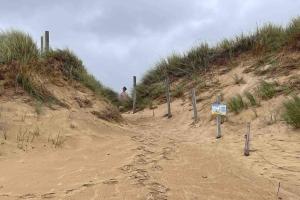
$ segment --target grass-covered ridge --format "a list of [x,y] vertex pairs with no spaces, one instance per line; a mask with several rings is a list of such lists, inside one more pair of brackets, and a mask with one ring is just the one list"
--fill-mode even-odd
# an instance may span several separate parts
[[0,70],[2,78],[6,79],[6,85],[22,87],[22,88],[39,101],[44,102],[58,102],[58,101],[44,86],[43,78],[39,77],[44,77],[48,78],[57,76],[58,73],[63,76],[65,80],[75,80],[81,83],[86,87],[90,89],[98,95],[107,99],[117,106],[118,102],[117,93],[101,84],[93,75],[89,74],[82,62],[74,53],[67,49],[62,50],[58,49],[43,53],[40,52],[36,44],[30,35],[16,30],[9,30],[11,31],[0,32]]
[[18,61],[22,63],[26,63],[30,61],[38,59],[38,52],[39,52],[37,47],[30,35],[24,33],[20,31],[15,30],[12,30],[8,31],[0,32],[0,63],[8,63],[14,61]]
[[[138,98],[143,99],[143,102],[152,100],[162,96],[165,92],[161,89],[164,79],[168,76],[170,80],[176,80],[183,77],[190,78],[194,75],[206,72],[212,69],[212,66],[230,65],[234,58],[243,53],[248,53],[254,56],[261,56],[266,55],[280,51],[285,48],[293,50],[294,49],[299,50],[297,44],[300,40],[300,16],[292,20],[289,25],[285,27],[269,24],[257,29],[256,32],[249,34],[242,34],[232,39],[226,39],[214,46],[210,46],[206,43],[201,44],[182,54],[173,54],[165,59],[163,59],[156,64],[153,69],[150,70],[145,74],[137,88],[138,90]],[[157,90],[156,87],[160,87]]]

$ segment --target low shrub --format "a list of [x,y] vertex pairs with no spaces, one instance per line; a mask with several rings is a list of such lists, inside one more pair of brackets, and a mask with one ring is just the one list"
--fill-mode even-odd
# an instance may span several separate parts
[[239,95],[239,94],[231,98],[230,99],[227,104],[228,106],[229,111],[233,112],[237,114],[241,112],[243,109],[247,107],[247,105],[245,104],[243,99],[241,95]]
[[293,97],[293,98],[283,103],[284,110],[282,116],[284,120],[286,123],[291,125],[296,128],[300,128],[300,97],[296,96]]
[[265,81],[261,81],[261,82],[257,89],[258,94],[263,100],[267,100],[273,98],[276,94],[276,83],[270,83]]
[[247,91],[244,93],[244,95],[247,99],[248,101],[250,106],[258,106],[259,104],[259,102],[258,102],[253,94]]

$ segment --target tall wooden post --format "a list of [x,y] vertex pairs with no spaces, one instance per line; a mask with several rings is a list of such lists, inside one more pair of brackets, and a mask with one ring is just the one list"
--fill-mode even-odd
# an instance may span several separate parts
[[245,138],[245,142],[244,153],[245,156],[249,156],[250,154],[250,144],[249,146],[250,140],[250,123],[247,123]]
[[[218,114],[216,118],[217,128],[217,132],[216,136],[217,140],[219,138],[221,138],[221,115]],[[221,96],[222,95],[218,94],[217,99],[217,103],[220,104],[221,100]]]
[[41,47],[40,48],[42,54],[44,51],[44,38],[45,37],[41,36],[41,42],[40,40],[41,44]]
[[45,52],[48,52],[50,48],[49,39],[49,31],[45,31],[45,37],[44,35],[45,39]]
[[172,117],[171,110],[171,104],[170,106],[171,102],[170,93],[170,88],[169,79],[168,76],[165,80],[166,93],[167,103],[167,109],[168,113],[167,114],[168,118],[171,118]]
[[133,76],[133,113],[137,112],[136,111],[136,76]]
[[198,119],[197,111],[196,102],[196,91],[194,87],[192,90],[192,102],[194,114],[193,118],[194,116],[194,123],[197,123]]

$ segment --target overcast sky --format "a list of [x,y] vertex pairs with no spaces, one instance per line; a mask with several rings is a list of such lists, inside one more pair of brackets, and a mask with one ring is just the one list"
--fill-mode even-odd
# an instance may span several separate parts
[[118,91],[124,85],[131,87],[133,75],[137,75],[138,79],[160,59],[174,52],[182,52],[204,41],[213,44],[225,37],[231,37],[242,32],[246,33],[255,31],[256,27],[268,22],[285,25],[291,18],[300,15],[300,0],[163,0],[157,1],[151,0],[24,0],[0,0],[0,29],[18,28],[32,35],[39,45],[40,37],[44,30],[50,30],[50,44],[52,48],[70,48],[82,59],[88,70],[104,84]]

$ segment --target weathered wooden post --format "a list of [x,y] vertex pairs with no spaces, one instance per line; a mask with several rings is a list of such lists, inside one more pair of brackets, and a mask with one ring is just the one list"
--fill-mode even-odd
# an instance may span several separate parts
[[170,87],[169,80],[168,76],[165,80],[166,93],[167,103],[167,108],[168,110],[167,117],[170,118],[172,117],[171,110],[171,104],[170,106],[171,102],[170,93]]
[[248,122],[247,124],[245,137],[245,141],[244,154],[245,156],[249,156],[250,154],[250,145],[249,147],[250,139],[250,123]]
[[[217,133],[216,138],[218,138],[216,139],[221,138],[221,115],[219,114],[218,113],[216,117],[217,129]],[[218,94],[216,103],[219,104],[220,104],[221,100],[221,96],[222,95]]]
[[136,76],[133,76],[133,115],[136,111]]
[[41,53],[45,52],[44,51],[44,38],[45,37],[41,36],[41,42],[40,40],[41,44],[41,48],[39,49],[41,49]]
[[45,31],[45,37],[44,35],[45,39],[45,52],[48,52],[50,48],[49,39],[49,31]]
[[194,123],[196,124],[198,120],[197,110],[196,103],[196,91],[194,87],[192,90],[192,101],[194,116],[193,115],[194,119]]

